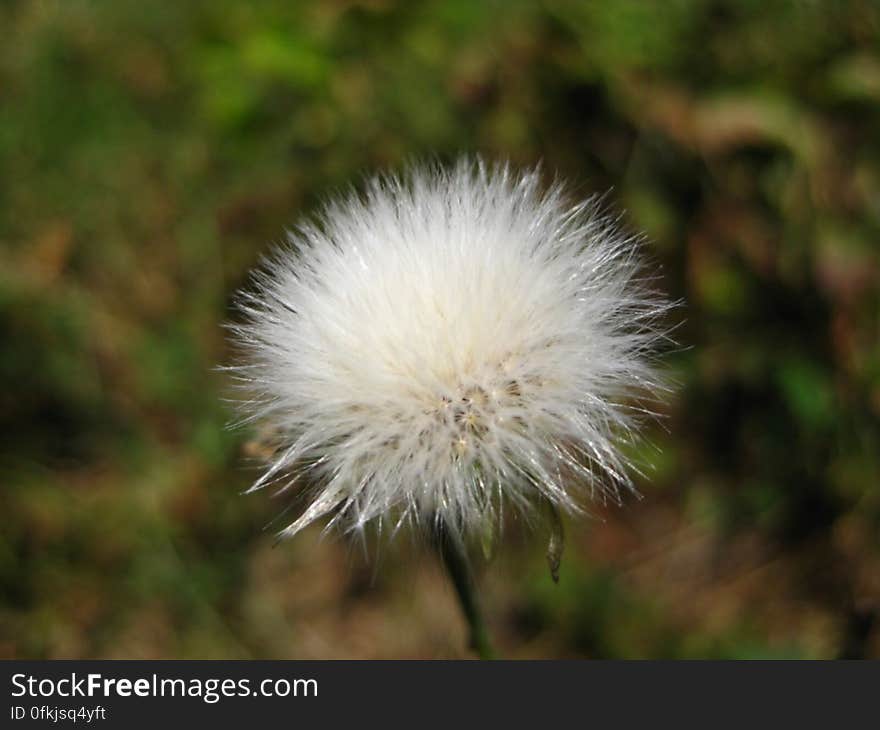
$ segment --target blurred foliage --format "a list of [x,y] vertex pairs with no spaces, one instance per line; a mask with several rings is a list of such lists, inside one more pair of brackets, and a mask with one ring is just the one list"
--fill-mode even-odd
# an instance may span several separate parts
[[373,170],[429,156],[446,161],[465,151],[558,171],[583,194],[605,190],[633,227],[647,230],[669,295],[684,300],[681,348],[669,361],[681,389],[643,458],[655,467],[637,499],[624,509],[596,507],[594,520],[573,524],[558,587],[545,574],[542,539],[513,527],[496,559],[480,569],[490,620],[505,656],[668,657],[880,657],[880,4],[872,0],[501,1],[316,0],[312,2],[4,0],[0,11],[0,305],[0,425],[0,655],[10,657],[197,657],[462,656],[466,642],[454,599],[430,554],[383,547],[377,568],[342,542],[309,533],[276,549],[265,526],[279,506],[266,496],[239,496],[254,473],[243,467],[245,433],[225,431],[223,330],[231,294],[272,241],[327,194]]

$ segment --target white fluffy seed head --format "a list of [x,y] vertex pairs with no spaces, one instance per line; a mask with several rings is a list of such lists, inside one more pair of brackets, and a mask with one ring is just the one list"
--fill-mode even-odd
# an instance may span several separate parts
[[652,292],[640,271],[639,240],[623,235],[592,198],[572,207],[558,184],[543,191],[537,170],[520,174],[463,160],[452,169],[418,168],[401,177],[370,180],[365,192],[330,203],[315,221],[299,226],[257,273],[254,287],[239,296],[243,320],[230,328],[244,358],[232,369],[249,395],[240,405],[247,420],[266,422],[274,435],[274,456],[253,489],[272,484],[301,492],[307,505],[283,533],[290,536],[320,517],[358,531],[368,524],[442,524],[462,536],[496,530],[505,505],[529,518],[543,502],[573,512],[591,495],[619,500],[621,488],[630,488],[629,465],[618,444],[634,437],[646,403],[663,389],[653,366],[667,301]]

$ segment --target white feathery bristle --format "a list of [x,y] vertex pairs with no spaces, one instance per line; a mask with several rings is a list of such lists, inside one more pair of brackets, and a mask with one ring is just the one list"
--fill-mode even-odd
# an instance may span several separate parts
[[578,511],[589,497],[620,499],[621,488],[633,488],[619,444],[635,437],[647,403],[663,390],[654,365],[667,301],[652,291],[641,269],[638,238],[624,235],[593,198],[572,207],[558,183],[544,191],[537,171],[519,173],[464,160],[451,169],[419,167],[403,176],[371,179],[365,191],[328,204],[316,221],[301,225],[262,267],[251,290],[239,296],[243,320],[231,328],[244,360],[232,368],[249,395],[240,405],[246,419],[267,423],[275,435],[275,456],[252,490],[270,484],[301,490],[307,506],[282,533],[291,536],[320,517],[358,531],[367,525],[442,524],[461,537],[496,530],[506,504],[528,519],[545,502],[563,511]]

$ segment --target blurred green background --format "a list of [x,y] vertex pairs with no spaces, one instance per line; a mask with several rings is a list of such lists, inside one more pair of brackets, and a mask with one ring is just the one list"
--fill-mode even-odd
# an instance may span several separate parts
[[366,560],[359,550],[312,530],[277,548],[266,526],[282,506],[267,493],[239,495],[256,473],[246,461],[248,433],[227,431],[226,382],[213,368],[229,357],[220,323],[232,316],[230,296],[282,230],[338,188],[372,171],[427,157],[450,160],[465,151],[558,171],[580,195],[604,191],[632,228],[646,230],[669,296],[685,300],[670,369],[681,387],[642,457],[654,468],[624,509],[596,506],[593,520],[570,523],[561,583],[550,582],[543,555],[547,537],[511,526],[495,559],[478,565],[484,601],[500,652],[507,657],[880,657],[880,4],[873,1],[694,0],[581,2],[329,0],[307,2],[2,1],[0,9],[0,337],[0,657],[230,658],[467,657],[465,630],[452,593],[431,554],[403,540]]

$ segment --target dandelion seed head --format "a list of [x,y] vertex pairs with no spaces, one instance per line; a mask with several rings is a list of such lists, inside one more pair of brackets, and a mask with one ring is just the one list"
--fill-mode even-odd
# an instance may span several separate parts
[[239,296],[241,321],[230,328],[243,357],[232,369],[248,395],[239,404],[245,418],[271,425],[277,449],[254,489],[270,484],[304,494],[306,507],[283,532],[290,536],[317,519],[330,515],[329,523],[360,531],[368,524],[442,524],[463,536],[496,528],[506,507],[529,518],[543,500],[563,511],[578,511],[590,497],[617,500],[632,484],[620,444],[637,436],[648,403],[663,391],[655,364],[667,302],[645,280],[638,238],[625,235],[594,198],[573,206],[559,183],[543,189],[538,171],[514,172],[507,167],[462,161],[452,168],[418,167],[402,177],[373,178],[364,191],[330,202],[315,220],[298,226],[255,276],[254,285]]

